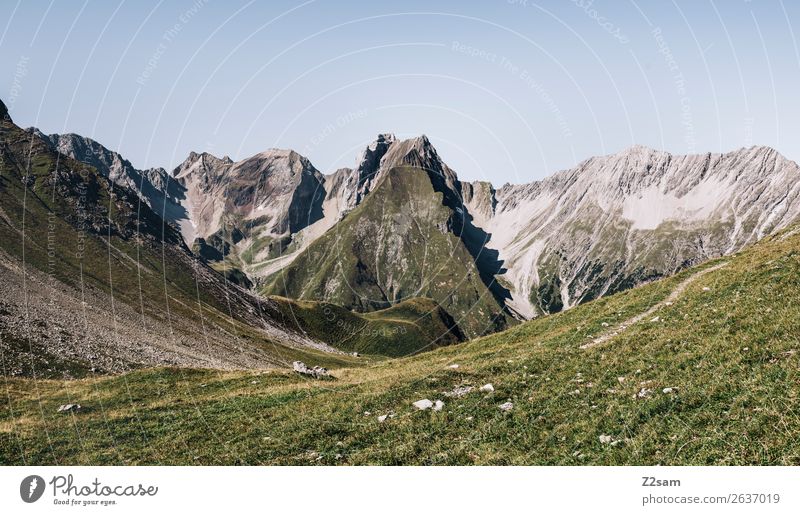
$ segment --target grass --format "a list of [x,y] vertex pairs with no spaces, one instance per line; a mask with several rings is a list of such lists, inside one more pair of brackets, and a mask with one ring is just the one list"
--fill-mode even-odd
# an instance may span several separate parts
[[[659,309],[657,322],[642,321],[601,345],[583,351],[580,347],[602,332],[664,300],[681,281],[718,260],[662,280],[517,326],[504,332],[411,357],[377,362],[361,368],[339,368],[333,381],[310,381],[289,372],[225,372],[179,369],[141,370],[124,375],[68,381],[5,379],[3,386],[8,402],[0,414],[0,464],[468,464],[655,465],[800,465],[800,364],[800,234],[784,232],[726,259],[729,265],[696,279],[673,304]],[[458,399],[442,395],[460,385],[478,386],[492,382],[494,393],[472,392]],[[442,412],[416,411],[410,403],[423,398],[442,399],[446,404]],[[59,404],[76,401],[88,409],[68,416],[54,413]],[[601,444],[599,435],[610,435],[618,445]],[[497,407],[508,400],[515,404],[509,413]],[[376,416],[394,414],[381,424]]]
[[340,350],[365,354],[399,357],[456,343],[463,340],[463,336],[447,313],[431,299],[422,298],[410,299],[392,307],[362,315],[333,304],[310,301],[300,301],[274,296],[270,298],[278,303],[279,308],[284,317],[284,324],[295,328]]

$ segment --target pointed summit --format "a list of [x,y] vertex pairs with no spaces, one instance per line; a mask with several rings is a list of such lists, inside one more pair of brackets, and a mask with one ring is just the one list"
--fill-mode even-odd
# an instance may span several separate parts
[[445,167],[435,149],[428,138],[424,134],[417,137],[401,141],[394,144],[382,159],[381,167],[385,169],[391,168],[397,166],[411,166],[420,168],[430,171],[441,173]]
[[358,157],[355,170],[358,174],[360,183],[371,178],[378,170],[381,160],[389,149],[396,141],[394,134],[388,133],[383,134],[379,134],[376,139],[365,148]]
[[0,99],[0,119],[10,121],[8,122],[12,121],[9,114],[8,115],[8,110],[5,104]]

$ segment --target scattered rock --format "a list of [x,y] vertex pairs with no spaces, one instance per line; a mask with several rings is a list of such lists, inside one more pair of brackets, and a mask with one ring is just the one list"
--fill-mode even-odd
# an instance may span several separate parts
[[511,411],[513,408],[513,403],[511,402],[506,402],[502,404],[499,407],[500,410],[506,412]]
[[369,411],[365,411],[363,412],[364,416],[370,416],[371,414],[371,412]]
[[617,380],[620,384],[624,383],[626,378],[623,376],[619,376],[618,378],[617,376]]
[[678,388],[672,387],[667,387],[662,390],[662,392],[665,394],[669,394],[674,393],[677,389]]
[[66,405],[61,405],[56,411],[60,413],[77,412],[81,411],[83,409],[81,405],[77,404],[64,404]]
[[457,364],[452,364],[448,366],[448,368],[453,369],[458,369],[459,367],[459,365]]
[[480,392],[489,393],[494,392],[495,389],[491,383],[490,383],[483,385],[479,390]]
[[413,406],[417,408],[419,410],[426,410],[434,406],[433,402],[428,399],[422,399],[413,403]]
[[351,356],[352,355],[354,357],[360,357],[360,354],[357,352],[352,352]]
[[706,291],[706,292],[711,290],[711,288],[709,287],[704,287],[703,286],[702,291]]
[[657,316],[653,318],[649,321],[654,323],[656,322],[659,322],[660,321],[660,317]]
[[473,421],[474,419],[474,417],[473,416],[469,416],[464,419],[467,421]]
[[599,436],[599,439],[600,443],[605,444],[610,444],[613,440],[612,436],[603,434]]
[[384,421],[388,418],[388,414],[386,415],[382,415],[377,417],[378,422],[381,423],[386,422]]
[[443,393],[445,396],[450,397],[459,398],[466,395],[471,392],[474,388],[471,386],[456,386],[452,391]]
[[315,366],[313,368],[309,368],[306,364],[301,361],[294,361],[293,364],[293,370],[298,373],[310,376],[317,379],[325,377],[330,377],[328,369],[323,367]]
[[602,322],[601,325],[603,327],[607,327],[610,325],[606,322]]
[[443,409],[444,405],[443,401],[439,400],[436,400],[433,405],[433,411],[440,411]]
[[652,389],[646,388],[641,388],[639,392],[636,395],[637,398],[645,398],[649,397],[652,393]]

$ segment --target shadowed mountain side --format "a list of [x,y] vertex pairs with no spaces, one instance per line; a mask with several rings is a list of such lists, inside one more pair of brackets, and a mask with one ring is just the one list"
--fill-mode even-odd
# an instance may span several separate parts
[[265,293],[310,300],[322,300],[364,312],[382,309],[414,297],[429,296],[454,317],[456,323],[469,338],[504,326],[506,322],[503,308],[487,288],[463,239],[452,231],[454,211],[443,203],[443,193],[435,191],[428,171],[411,167],[396,167],[384,172],[374,188],[361,204],[299,254],[294,261],[274,276],[264,288]]

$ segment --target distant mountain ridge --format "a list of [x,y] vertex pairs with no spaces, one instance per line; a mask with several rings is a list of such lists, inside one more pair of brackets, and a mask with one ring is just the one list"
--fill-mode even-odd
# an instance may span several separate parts
[[800,168],[769,147],[753,147],[722,154],[674,155],[639,145],[615,154],[587,159],[576,167],[526,185],[506,185],[498,190],[483,188],[483,196],[472,196],[473,211],[482,212],[481,226],[493,236],[488,245],[500,250],[514,297],[511,306],[526,317],[558,310],[666,275],[708,259],[735,252],[800,218]]
[[[800,218],[800,173],[797,165],[769,147],[753,147],[722,154],[675,155],[638,145],[615,154],[589,158],[574,167],[533,183],[495,187],[485,181],[464,182],[445,164],[426,136],[401,141],[391,134],[381,134],[360,153],[353,168],[343,168],[325,176],[304,157],[291,150],[270,150],[237,162],[207,154],[192,154],[167,176],[159,171],[138,172],[161,194],[161,206],[167,200],[166,220],[179,226],[185,241],[210,261],[243,271],[263,292],[285,294],[276,278],[293,278],[283,285],[301,298],[329,301],[340,296],[334,288],[311,287],[314,270],[291,270],[292,263],[323,235],[334,230],[377,189],[392,169],[403,167],[426,170],[432,189],[424,195],[441,194],[440,202],[451,211],[445,229],[459,238],[467,253],[457,259],[467,274],[477,274],[497,307],[482,315],[487,327],[510,314],[523,319],[557,311],[673,273],[704,260],[737,251]],[[346,301],[343,306],[368,311],[396,301],[388,295],[376,302]],[[371,272],[372,279],[396,277],[403,267]],[[74,157],[78,146],[61,143],[59,147]],[[417,250],[407,249],[397,256],[397,264]],[[296,289],[295,280],[307,285],[305,291]],[[165,183],[173,184],[173,190],[163,190]]]

